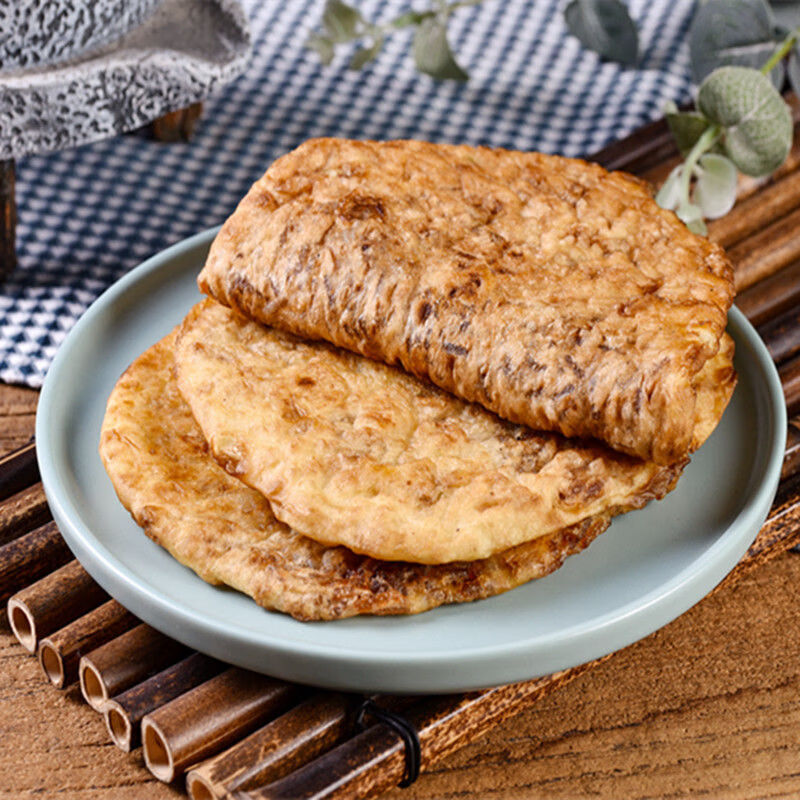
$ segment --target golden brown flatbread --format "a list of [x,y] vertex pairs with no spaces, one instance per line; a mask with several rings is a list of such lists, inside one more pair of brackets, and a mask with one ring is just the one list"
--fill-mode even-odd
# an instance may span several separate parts
[[481,559],[596,515],[614,515],[662,496],[675,484],[681,466],[662,467],[612,450],[594,441],[568,440],[558,434],[538,432],[500,419],[480,406],[463,401],[400,370],[323,343],[307,342],[250,321],[208,299],[187,315],[175,346],[175,366],[178,385],[217,460],[231,473],[269,498],[277,518],[323,544],[343,546],[374,558],[432,564]]
[[120,499],[147,535],[209,583],[229,585],[252,596],[259,605],[290,614],[301,620],[337,619],[360,614],[413,614],[447,603],[470,601],[498,594],[558,569],[566,557],[580,551],[608,526],[608,516],[603,514],[481,561],[434,566],[378,561],[355,554],[342,547],[328,548],[297,533],[275,519],[265,498],[218,467],[172,378],[174,333],[138,357],[118,382],[109,399],[101,436],[100,453]]
[[594,437],[619,450],[664,464],[682,461],[717,422],[735,382],[730,361],[722,369],[730,378],[720,385],[701,378],[705,364],[718,353],[733,295],[732,270],[721,248],[692,232],[672,213],[658,207],[643,182],[581,161],[540,154],[408,141],[378,143],[323,139],[310,141],[276,161],[253,187],[217,236],[198,282],[203,291],[248,317],[301,336],[325,341],[408,370],[467,400],[477,402],[506,419],[570,437]]

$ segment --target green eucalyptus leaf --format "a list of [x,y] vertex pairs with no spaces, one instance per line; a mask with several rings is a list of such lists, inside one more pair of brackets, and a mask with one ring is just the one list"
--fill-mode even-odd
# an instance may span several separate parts
[[658,205],[667,210],[675,210],[680,202],[680,183],[683,170],[683,164],[679,164],[671,171],[656,195],[655,200]]
[[377,38],[370,46],[360,48],[353,54],[348,67],[353,70],[360,70],[368,63],[375,59],[381,49],[383,42],[383,38]]
[[[745,66],[758,69],[767,62],[775,50],[777,42],[781,38],[778,34],[773,13],[765,0],[709,0],[699,6],[691,24],[689,34],[689,46],[693,80],[698,84],[715,69],[730,65]],[[784,75],[783,66],[779,64],[771,73],[770,77],[777,88],[782,84]]]
[[677,207],[676,212],[679,217],[686,223],[703,218],[702,210],[700,206],[687,199],[683,198]]
[[687,199],[683,199],[676,209],[677,215],[687,226],[693,233],[707,234],[707,228],[704,221],[701,208]]
[[334,57],[335,49],[333,40],[327,36],[319,34],[312,34],[306,42],[306,48],[310,49],[316,52],[321,62],[326,65],[330,64]]
[[436,79],[445,80],[465,81],[469,78],[467,74],[456,62],[447,39],[445,21],[437,16],[424,19],[417,28],[414,36],[413,47],[413,54],[416,66],[419,71],[429,75]]
[[718,68],[705,79],[698,92],[697,107],[707,118],[723,127],[722,145],[725,153],[743,173],[756,176],[769,174],[782,164],[788,154],[792,142],[793,126],[790,110],[768,78],[754,69],[733,66]]
[[707,153],[699,159],[697,171],[698,175],[693,192],[693,200],[700,208],[704,218],[715,219],[723,216],[730,211],[736,200],[737,181],[738,175],[736,167],[731,160],[719,154]]
[[433,12],[419,12],[409,11],[395,18],[391,23],[392,27],[400,29],[402,28],[420,24],[423,20],[433,15]]
[[800,2],[797,0],[772,0],[771,5],[776,24],[782,36],[800,25]]
[[577,37],[585,47],[597,53],[603,58],[626,65],[634,65],[638,59],[638,33],[626,7],[620,0],[572,0],[566,8],[564,13],[567,26],[571,34]]
[[324,9],[322,17],[322,23],[325,30],[334,43],[350,42],[357,37],[359,25],[363,22],[363,18],[357,9],[340,0],[327,0]]
[[678,148],[684,156],[689,152],[700,137],[711,124],[707,118],[701,113],[694,111],[683,112],[667,110],[665,116]]

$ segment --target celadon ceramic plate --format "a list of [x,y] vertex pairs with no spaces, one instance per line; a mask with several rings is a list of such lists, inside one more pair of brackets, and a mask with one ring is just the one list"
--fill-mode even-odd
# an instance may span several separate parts
[[102,418],[111,388],[130,362],[169,331],[200,298],[195,281],[214,231],[208,231],[174,246],[139,266],[107,291],[78,322],[61,347],[47,377],[39,404],[36,433],[42,478],[53,515],[70,547],[93,577],[115,598],[146,622],[190,646],[229,662],[290,680],[340,689],[413,693],[459,691],[531,678],[587,661],[627,645],[661,627],[696,603],[725,576],[747,549],[767,515],[779,479],[786,429],[784,401],[777,374],[763,344],[740,312],[731,310],[729,329],[737,344],[738,387],[719,427],[692,460],[675,491],[664,500],[621,517],[583,553],[573,557],[556,573],[497,597],[405,617],[367,617],[331,622],[304,623],[264,610],[241,593],[207,585],[146,537],[120,504],[97,453]]

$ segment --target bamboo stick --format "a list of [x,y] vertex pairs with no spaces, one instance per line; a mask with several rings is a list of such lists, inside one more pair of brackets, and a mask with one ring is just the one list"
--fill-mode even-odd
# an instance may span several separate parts
[[796,305],[800,302],[800,260],[741,293],[736,298],[735,302],[738,307],[748,318],[751,323],[758,327]]
[[[278,780],[257,788],[233,791],[230,795],[238,800],[299,800],[303,798],[361,798],[374,796],[400,783],[404,777],[406,767],[403,741],[395,731],[383,724],[378,723],[336,747],[308,764]],[[423,770],[480,736],[505,719],[519,712],[527,705],[551,693],[609,657],[605,656],[593,662],[538,679],[467,694],[426,699],[405,711],[404,716],[417,732],[420,743]]]
[[155,776],[165,782],[171,782],[189,767],[218,752],[280,713],[307,691],[297,686],[238,668],[231,668],[149,714],[142,721],[142,738],[145,763]]
[[765,187],[759,192],[739,201],[729,213],[718,219],[708,222],[709,238],[727,248],[739,242],[746,237],[751,236],[795,209],[800,205],[800,170],[796,170]]
[[137,623],[137,619],[118,603],[114,600],[110,600],[40,641],[38,654],[40,666],[46,678],[57,688],[62,688],[78,679],[77,668],[81,656],[124,632]]
[[32,485],[40,480],[35,450],[35,445],[32,441],[0,457],[0,501]]
[[140,722],[145,715],[205,682],[221,672],[225,668],[221,662],[199,653],[194,654],[173,665],[143,682],[112,698],[106,703],[104,713],[107,728],[113,742],[125,752],[129,752],[139,746],[141,740]]
[[796,234],[800,223],[800,207],[727,250],[734,267],[736,291],[741,291],[776,273],[786,266],[800,259],[800,237]]
[[303,765],[337,744],[352,732],[355,721],[356,697],[329,692],[316,694],[220,754],[200,764],[187,773],[187,791],[192,800],[221,800],[235,791],[252,789],[275,781]]
[[13,160],[0,160],[0,283],[10,276],[16,266],[16,235],[17,211],[15,193],[15,164]]
[[797,356],[780,366],[779,373],[786,402],[788,412],[790,416],[800,411],[800,356]]
[[638,174],[646,171],[656,165],[676,156],[678,152],[674,140],[665,120],[661,118],[639,129],[627,137],[611,144],[587,159],[600,164],[609,170],[622,170]]
[[21,537],[17,538],[0,548],[0,602],[4,603],[8,598],[26,585],[69,561],[72,557],[69,549],[60,534],[54,522],[50,522]]
[[759,327],[758,331],[765,343],[773,360],[779,364],[787,360],[800,352],[800,306],[795,306],[782,314],[768,321]]
[[41,483],[37,483],[0,502],[0,545],[5,544],[27,532],[48,522],[51,517],[44,492]]
[[783,481],[800,470],[800,417],[796,416],[789,420],[787,435],[787,443],[785,451],[781,477]]
[[78,561],[74,560],[17,593],[8,600],[8,617],[11,628],[21,645],[30,653],[36,653],[39,640],[70,623],[107,600],[109,595],[84,571]]
[[188,648],[147,625],[142,623],[80,658],[78,670],[79,681],[83,697],[90,706],[101,713],[110,698],[160,672],[168,666],[189,655]]

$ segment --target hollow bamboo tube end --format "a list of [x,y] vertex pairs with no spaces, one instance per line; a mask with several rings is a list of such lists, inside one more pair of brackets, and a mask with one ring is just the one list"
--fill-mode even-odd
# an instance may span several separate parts
[[214,792],[213,787],[207,783],[204,777],[190,772],[187,776],[187,792],[191,800],[219,800],[222,796]]
[[116,746],[125,752],[131,752],[132,748],[132,726],[130,720],[121,708],[113,701],[109,701],[106,705],[104,711],[104,716],[107,729],[112,740]]
[[79,681],[81,692],[88,705],[97,711],[102,713],[109,698],[106,686],[100,674],[93,664],[86,657],[82,657],[79,666]]
[[39,662],[46,678],[57,688],[63,688],[65,683],[65,674],[63,660],[61,655],[55,647],[46,640],[39,645]]
[[175,778],[174,759],[167,738],[156,724],[146,718],[142,722],[142,740],[144,760],[148,768],[155,777],[164,782],[169,783]]
[[12,598],[8,604],[8,618],[11,629],[21,646],[28,652],[32,654],[36,652],[38,642],[37,638],[35,621],[27,608],[16,600]]

